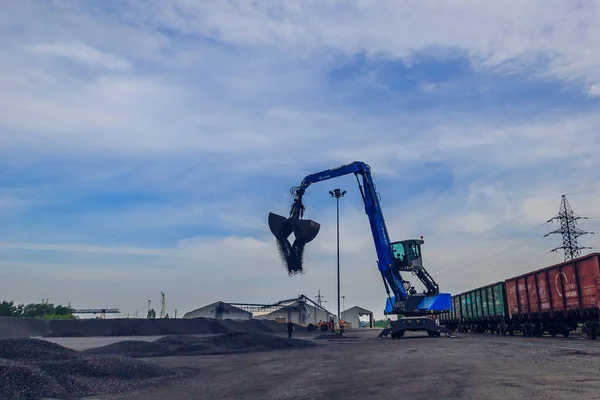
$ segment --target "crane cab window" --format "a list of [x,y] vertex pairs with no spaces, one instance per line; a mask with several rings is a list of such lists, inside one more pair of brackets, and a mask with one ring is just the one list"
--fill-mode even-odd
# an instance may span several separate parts
[[420,258],[421,257],[420,250],[420,245],[416,243],[407,243],[405,246],[406,256],[407,262],[411,262]]
[[420,247],[420,243],[411,240],[407,241],[392,243],[392,250],[396,264],[397,266],[401,267],[405,266],[412,265],[414,261],[421,258]]
[[401,243],[393,243],[392,246],[392,251],[397,264],[404,265],[406,265],[406,254],[405,249],[403,243],[399,242]]

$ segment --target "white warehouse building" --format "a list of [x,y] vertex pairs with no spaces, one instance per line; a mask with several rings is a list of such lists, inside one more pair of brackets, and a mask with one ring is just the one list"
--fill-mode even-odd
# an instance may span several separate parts
[[187,319],[198,318],[204,317],[205,318],[223,319],[242,320],[247,320],[252,319],[252,313],[234,306],[228,303],[219,301],[186,313],[183,317]]
[[[295,299],[283,300],[274,304],[262,306],[252,311],[254,319],[268,319],[282,322],[286,322],[290,320],[294,323],[304,325],[311,323],[316,325],[320,321],[328,321],[333,314],[324,308],[303,295]],[[334,316],[336,320],[338,319]]]
[[361,317],[369,317],[368,321],[369,322],[365,321],[365,327],[373,328],[373,312],[358,306],[356,306],[346,310],[341,313],[342,319],[348,323],[349,328],[361,328]]
[[280,322],[286,322],[290,320],[294,323],[302,325],[307,325],[311,323],[316,325],[320,321],[328,321],[332,315],[337,320],[336,316],[304,295],[300,295],[299,297],[294,299],[284,300],[271,304],[228,303],[219,301],[186,313],[184,314],[183,318],[205,318],[241,320],[258,319],[265,319],[274,320]]

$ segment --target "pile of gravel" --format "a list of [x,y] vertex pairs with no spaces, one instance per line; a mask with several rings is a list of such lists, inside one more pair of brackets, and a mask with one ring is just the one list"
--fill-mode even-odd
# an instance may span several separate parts
[[198,372],[191,370],[182,370],[166,368],[136,359],[114,355],[99,356],[84,354],[43,340],[31,339],[0,339],[0,399],[74,398],[115,393],[131,390]]
[[272,335],[252,332],[233,332],[225,334],[207,337],[187,336],[177,335],[160,338],[153,342],[129,341],[124,341],[100,347],[84,350],[84,354],[105,355],[118,355],[132,357],[184,356],[211,355],[237,353],[244,353],[295,348],[313,347],[317,344],[305,340],[281,338]]

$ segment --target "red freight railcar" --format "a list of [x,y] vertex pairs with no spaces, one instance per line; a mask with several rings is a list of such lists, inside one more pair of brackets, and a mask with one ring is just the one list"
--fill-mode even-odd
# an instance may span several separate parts
[[541,336],[545,331],[554,336],[558,334],[568,335],[570,330],[576,329],[578,323],[582,323],[585,331],[590,337],[595,338],[599,333],[600,275],[600,253],[593,253],[588,255],[509,279],[505,281],[508,300],[508,311],[510,320],[508,330],[522,330],[524,335],[532,336]]

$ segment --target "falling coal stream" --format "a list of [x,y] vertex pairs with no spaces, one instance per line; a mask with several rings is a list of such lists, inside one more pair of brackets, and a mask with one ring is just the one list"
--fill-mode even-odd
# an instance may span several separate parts
[[283,262],[287,269],[290,276],[298,274],[303,273],[303,255],[305,243],[296,239],[294,242],[294,245],[291,245],[288,240],[283,240],[277,239],[277,243],[280,256]]

